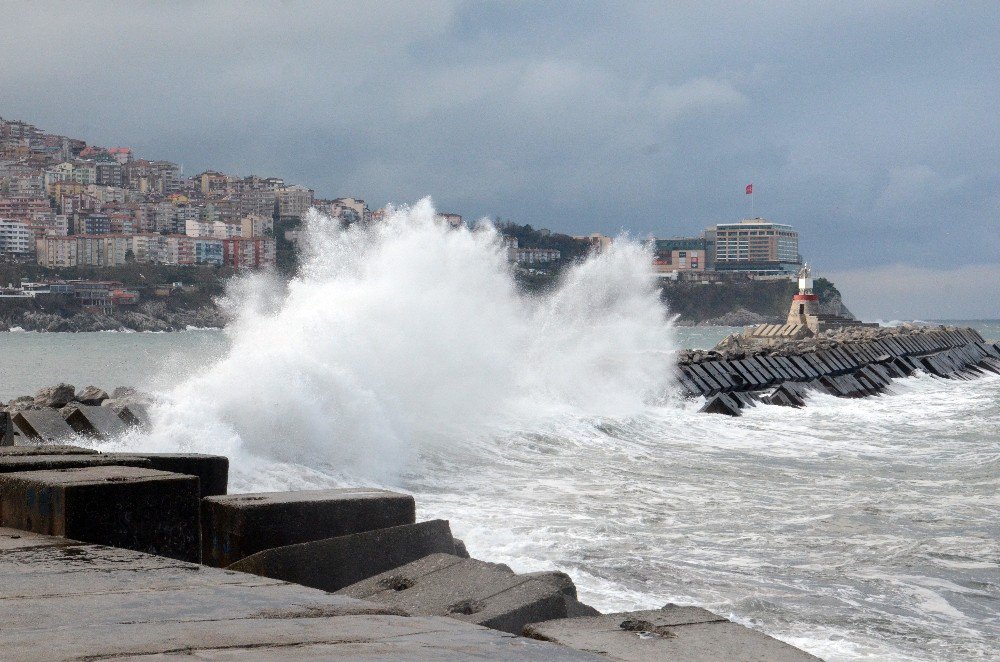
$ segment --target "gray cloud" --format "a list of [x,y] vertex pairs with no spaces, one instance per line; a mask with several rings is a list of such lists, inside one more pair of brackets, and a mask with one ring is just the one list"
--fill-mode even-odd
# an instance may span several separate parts
[[1000,33],[995,4],[910,2],[495,3],[474,2],[288,3],[18,3],[5,6],[5,34],[0,44],[0,113],[102,144],[128,144],[147,155],[177,160],[190,174],[204,168],[278,175],[314,187],[320,195],[361,195],[375,205],[433,195],[440,206],[470,216],[497,215],[559,230],[684,234],[748,212],[744,184],[754,181],[757,213],[795,225],[802,233],[802,252],[822,271],[846,273],[895,264],[938,270],[964,265],[998,265],[1000,192],[996,114],[1000,99],[995,60]]

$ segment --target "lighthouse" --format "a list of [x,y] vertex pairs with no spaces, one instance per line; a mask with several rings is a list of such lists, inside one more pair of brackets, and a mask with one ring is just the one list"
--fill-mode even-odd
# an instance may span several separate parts
[[791,306],[787,320],[787,324],[799,324],[807,327],[814,333],[818,333],[819,329],[818,308],[818,296],[813,293],[813,281],[808,264],[804,264],[798,274],[798,282],[799,290],[797,294],[793,295]]

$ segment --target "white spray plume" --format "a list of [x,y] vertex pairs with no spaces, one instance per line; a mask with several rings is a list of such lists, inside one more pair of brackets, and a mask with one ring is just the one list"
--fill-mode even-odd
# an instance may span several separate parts
[[654,284],[650,255],[639,244],[622,239],[603,252],[567,270],[557,289],[531,298],[518,293],[501,237],[490,227],[452,229],[436,221],[430,198],[390,211],[385,221],[342,229],[337,222],[312,210],[305,219],[305,256],[300,272],[285,288],[273,278],[254,276],[234,282],[225,305],[238,314],[228,330],[232,346],[226,355],[165,394],[153,412],[154,430],[141,444],[148,448],[223,453],[248,467],[273,462],[328,468],[344,475],[388,482],[418,459],[420,447],[430,444],[470,445],[499,429],[569,412],[600,416],[632,413],[669,390],[672,333]]

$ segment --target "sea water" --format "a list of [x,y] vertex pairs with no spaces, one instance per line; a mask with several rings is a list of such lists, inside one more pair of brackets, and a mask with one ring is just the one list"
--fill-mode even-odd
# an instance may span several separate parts
[[[509,563],[517,571],[559,568],[574,576],[582,599],[604,611],[659,607],[668,602],[700,605],[831,660],[877,659],[916,660],[996,658],[1000,633],[1000,479],[1000,377],[955,382],[923,376],[894,382],[891,393],[858,401],[814,395],[806,408],[756,407],[737,419],[696,413],[700,402],[681,400],[667,370],[677,347],[714,345],[729,329],[674,329],[659,302],[643,248],[626,241],[571,271],[557,291],[536,299],[520,297],[507,270],[503,244],[490,229],[452,231],[435,224],[429,200],[394,212],[383,226],[345,231],[317,214],[307,220],[311,250],[301,276],[287,286],[260,276],[233,283],[226,303],[238,320],[225,331],[192,331],[173,334],[6,334],[0,338],[4,358],[3,398],[57,382],[138,385],[160,393],[153,432],[106,443],[104,448],[218,452],[231,456],[233,491],[310,488],[367,483],[414,493],[421,518],[445,517],[476,557]],[[1000,325],[980,323],[984,335],[1000,336]]]

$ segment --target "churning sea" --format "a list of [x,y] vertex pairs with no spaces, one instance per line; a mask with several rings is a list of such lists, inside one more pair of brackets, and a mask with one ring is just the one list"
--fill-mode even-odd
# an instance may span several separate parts
[[[814,394],[803,409],[759,406],[736,418],[696,413],[701,402],[682,400],[669,375],[675,349],[712,346],[734,328],[676,328],[667,323],[641,247],[623,242],[567,272],[557,290],[539,299],[522,299],[509,275],[502,243],[491,232],[442,231],[425,201],[368,230],[339,231],[329,219],[309,217],[307,240],[317,249],[290,286],[251,276],[231,289],[229,307],[240,314],[226,331],[197,330],[175,333],[0,333],[0,398],[7,400],[59,382],[114,388],[126,384],[157,394],[152,430],[102,444],[103,448],[222,453],[231,457],[231,491],[302,489],[366,484],[413,492],[421,518],[445,518],[475,557],[506,563],[519,572],[558,567],[573,576],[582,600],[603,611],[657,608],[669,602],[702,606],[830,660],[983,660],[1000,658],[1000,375],[959,382],[922,375],[894,382],[889,394],[855,401]],[[988,338],[1000,339],[1000,321],[968,322]]]

